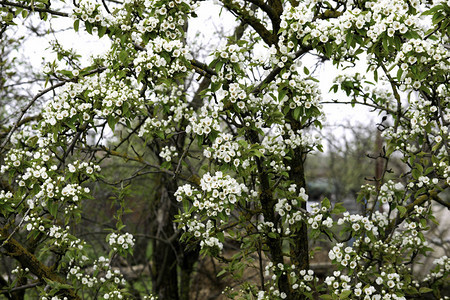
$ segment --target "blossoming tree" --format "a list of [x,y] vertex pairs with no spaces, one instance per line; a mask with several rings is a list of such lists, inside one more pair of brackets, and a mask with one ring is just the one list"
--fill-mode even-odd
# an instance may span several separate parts
[[[189,299],[192,272],[200,255],[212,256],[224,264],[220,275],[235,279],[238,285],[223,292],[232,299],[372,299],[442,298],[449,285],[450,259],[443,255],[427,275],[411,268],[412,263],[433,252],[426,240],[435,205],[450,206],[444,196],[450,182],[449,151],[450,97],[449,84],[449,1],[392,0],[370,1],[223,0],[215,1],[236,16],[236,29],[226,42],[216,45],[209,61],[194,56],[185,32],[201,1],[173,0],[75,1],[71,3],[43,0],[0,0],[2,30],[19,25],[27,16],[37,14],[44,23],[56,17],[72,18],[73,32],[85,31],[94,37],[108,37],[111,43],[104,55],[92,59],[90,65],[82,65],[77,56],[56,43],[52,46],[62,63],[48,63],[43,69],[49,81],[24,107],[14,113],[14,121],[1,131],[0,250],[9,262],[8,279],[0,275],[0,292],[9,299],[38,296],[44,299],[123,299],[159,296],[163,299]],[[167,196],[160,196],[158,221],[167,238],[154,244],[152,291],[137,293],[112,264],[120,256],[132,256],[135,238],[122,223],[123,208],[118,210],[116,227],[107,237],[108,250],[93,251],[74,228],[83,216],[83,205],[93,200],[89,185],[105,178],[100,167],[105,158],[117,156],[141,166],[133,178],[148,172],[158,173]],[[343,91],[348,97],[335,101],[354,106],[368,106],[389,119],[378,126],[386,142],[379,156],[385,163],[382,171],[372,184],[362,186],[357,200],[365,206],[361,215],[348,214],[343,206],[327,199],[307,210],[308,194],[305,176],[305,162],[309,153],[321,150],[321,140],[312,133],[321,129],[324,119],[322,93]],[[347,72],[337,77],[330,91],[319,91],[320,78],[301,64],[311,53]],[[327,257],[334,266],[323,281],[310,269],[311,242],[325,237],[332,245]],[[392,156],[400,157],[408,172],[387,175]],[[258,280],[239,278],[245,268],[257,269]],[[37,117],[27,118],[40,99],[46,99]],[[105,143],[104,132],[116,133],[117,144]],[[354,66],[358,60],[367,61],[365,75]],[[239,246],[238,252],[226,252],[229,243]],[[123,194],[119,204],[125,207],[127,199]],[[136,143],[141,143],[140,151],[135,150]]]

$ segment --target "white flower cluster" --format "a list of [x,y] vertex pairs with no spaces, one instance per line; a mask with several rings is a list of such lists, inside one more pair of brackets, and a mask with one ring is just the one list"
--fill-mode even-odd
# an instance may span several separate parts
[[112,291],[103,295],[103,299],[124,299],[124,294],[123,296],[122,292],[118,291]]
[[[367,2],[365,6],[372,11],[371,17],[372,25],[368,30],[367,34],[374,42],[385,32],[389,37],[393,37],[396,32],[404,34],[411,28],[416,29],[420,23],[418,17],[408,14],[409,6],[405,1],[399,0],[391,1],[384,0],[380,1]],[[417,5],[419,1],[411,1],[411,4]]]
[[101,167],[91,162],[81,162],[77,160],[67,165],[67,168],[70,173],[79,173],[83,172],[87,174],[87,175],[91,175],[95,172],[99,172],[101,171]]
[[69,237],[68,228],[65,230],[61,227],[56,225],[52,225],[46,232],[49,237],[53,238],[54,244],[58,246],[69,241]]
[[399,195],[401,196],[401,192],[404,191],[405,188],[402,183],[398,182],[396,183],[391,180],[389,180],[389,181],[383,184],[380,188],[379,195],[379,199],[381,203],[385,203],[398,202],[398,205],[402,203],[394,200],[399,199],[403,202],[403,200]]
[[[182,0],[164,1],[164,4],[154,1],[146,0],[142,2],[148,11],[153,11],[154,13],[147,15],[137,23],[131,25],[134,27],[133,34],[134,32],[133,39],[136,43],[141,44],[144,39],[146,33],[156,32],[162,36],[173,40],[182,38],[184,34],[180,27],[185,24],[186,15],[195,8],[191,6],[191,1],[187,0]],[[125,14],[116,22],[125,23],[130,23],[130,18]]]
[[[179,202],[189,199],[202,217],[218,218],[221,223],[228,218],[235,204],[243,193],[247,193],[248,189],[244,184],[240,184],[233,178],[218,171],[212,177],[210,173],[204,174],[200,181],[201,192],[195,189],[193,189],[191,185],[187,184],[178,188],[174,195]],[[192,216],[191,213],[185,212],[181,216],[181,225],[185,231],[189,233],[196,238],[201,240],[200,244],[203,247],[215,248],[216,247],[220,250],[224,247],[216,236],[216,229],[211,219],[203,221],[198,219],[197,215]]]
[[71,123],[77,122],[81,123],[91,120],[93,113],[98,117],[107,117],[111,115],[119,118],[131,108],[139,109],[144,101],[139,95],[139,90],[134,88],[132,84],[125,83],[124,80],[114,75],[107,68],[103,73],[92,76],[82,78],[76,83],[71,82],[66,84],[62,91],[51,100],[45,104],[42,114],[44,121],[50,126],[54,126],[58,123],[66,122]]
[[282,99],[280,99],[280,106],[281,110],[284,105],[288,105],[290,109],[294,109],[298,107],[302,107],[306,110],[309,110],[313,106],[319,109],[323,108],[320,102],[322,99],[321,93],[318,84],[315,82],[310,80],[306,80],[302,75],[290,72],[286,72],[281,75],[281,79],[287,81],[288,85],[293,91],[293,97],[288,97],[286,96]]
[[231,45],[222,46],[217,49],[214,53],[214,57],[224,59],[229,62],[234,63],[241,63],[247,60],[246,59],[246,58],[242,52],[240,47],[239,46],[235,44],[231,44]]
[[450,272],[450,258],[445,255],[433,261],[435,262],[433,262],[436,266],[432,271],[432,272],[425,277],[424,281],[431,281],[437,278],[446,277],[444,276],[449,276]]
[[[296,225],[302,220],[306,217],[305,212],[300,209],[301,203],[307,201],[309,197],[306,193],[305,188],[301,188],[296,196],[296,185],[292,184],[287,191],[294,194],[292,199],[289,200],[285,198],[280,198],[274,207],[275,212],[280,216],[281,216],[284,224],[284,234],[288,235],[296,231],[297,227]],[[281,233],[281,228],[278,228],[278,233]],[[273,230],[276,228],[272,228],[272,232]]]
[[27,231],[31,231],[36,229],[42,232],[46,231],[45,230],[45,228],[43,224],[43,219],[39,216],[35,216],[32,212],[30,215],[26,215],[23,219],[23,220],[26,224],[28,222],[26,229]]
[[292,290],[297,291],[306,292],[308,293],[312,291],[312,288],[318,280],[315,275],[313,270],[297,270],[295,265],[283,265],[282,263],[274,264],[273,262],[269,262],[265,268],[264,275],[272,279],[266,284],[270,286],[266,291],[266,293],[261,293],[257,295],[262,297],[261,299],[276,299],[287,299],[287,295],[284,293],[279,291],[276,283],[278,278],[282,274],[287,274],[291,282]]
[[190,218],[186,216],[186,221],[184,221],[183,229],[188,233],[189,233],[197,239],[200,239],[200,245],[203,250],[206,247],[212,249],[219,249],[220,252],[223,248],[223,245],[218,238],[214,236],[216,233],[216,228],[211,220],[207,220],[206,224],[198,220],[197,216]]
[[[4,174],[7,170],[19,170],[24,175],[18,175],[16,181],[20,182],[21,179],[26,180],[29,178],[36,179],[40,178],[46,180],[49,176],[49,171],[46,165],[50,158],[55,156],[55,154],[48,154],[49,151],[45,148],[39,148],[35,152],[27,151],[20,149],[12,149],[5,155],[4,162],[0,169],[0,174]],[[57,166],[53,166],[51,169],[53,170]],[[22,186],[24,184],[19,184]]]
[[132,234],[128,233],[120,234],[114,233],[108,234],[107,241],[114,251],[118,251],[119,249],[128,250],[126,249],[131,249],[134,245],[135,240]]
[[[186,73],[188,69],[185,60],[191,58],[188,48],[179,40],[173,40],[169,41],[159,36],[148,42],[144,51],[139,51],[136,58],[133,61],[138,77],[146,78],[151,82],[157,84],[159,79],[164,78],[171,77],[178,73]],[[152,72],[146,74],[147,70],[152,70]]]
[[[334,294],[338,295],[343,292],[351,290],[352,286],[351,285],[351,277],[344,274],[339,271],[334,271],[332,276],[327,276],[323,283],[325,283],[332,289]],[[358,295],[362,294],[356,290],[360,290],[360,287],[357,287],[355,291]]]
[[[92,288],[94,285],[98,283],[98,279],[97,278],[87,274],[84,274],[81,269],[80,266],[74,266],[69,269],[67,276],[67,279],[76,278],[77,281],[88,288]],[[87,261],[87,256],[86,259]]]
[[396,289],[401,290],[404,284],[401,280],[400,275],[396,273],[387,273],[383,271],[384,272],[381,272],[379,277],[375,280],[378,285],[386,285],[390,292],[394,292]]
[[328,256],[332,261],[335,261],[341,265],[345,267],[347,267],[347,266],[351,269],[355,269],[358,264],[358,262],[360,258],[356,253],[354,249],[350,246],[344,247],[345,245],[342,243],[338,243],[329,251]]
[[[13,198],[13,194],[9,191],[5,192],[4,190],[0,190],[0,204],[4,205],[5,204],[9,203],[12,199]],[[15,206],[15,203],[11,203],[11,206]]]
[[203,175],[200,181],[200,187],[204,193],[200,194],[197,190],[194,194],[191,185],[186,185],[179,187],[175,193],[175,195],[178,201],[183,201],[184,196],[191,197],[195,194],[195,198],[193,202],[193,206],[206,213],[208,217],[215,216],[224,211],[228,215],[230,214],[231,210],[238,199],[242,194],[248,191],[247,187],[243,184],[239,184],[235,179],[228,175],[224,175],[222,172],[218,171],[212,177],[209,172]]
[[189,124],[186,128],[186,132],[188,133],[192,132],[198,135],[207,135],[213,130],[220,132],[221,128],[217,119],[217,112],[213,111],[212,113],[202,107],[202,110],[200,114],[194,113],[189,119]]
[[415,75],[407,71],[415,65],[429,65],[430,67],[428,70],[429,73],[427,78],[429,78],[437,71],[441,71],[448,72],[450,69],[448,62],[450,58],[450,52],[442,44],[440,40],[424,39],[410,39],[403,43],[401,49],[397,54],[395,60],[395,64],[399,65],[402,71],[403,71],[401,80],[405,80],[406,87],[405,85],[402,89],[404,90],[408,87],[416,89],[420,88],[421,82],[412,80]]
[[[153,104],[156,112],[153,117],[148,117],[140,129],[138,135],[141,137],[147,137],[155,135],[161,137],[176,132],[176,126],[181,120],[189,118],[192,109],[188,107],[188,103],[180,103],[178,100],[181,95],[181,91],[177,87],[166,93],[162,89],[161,94],[155,95],[155,100],[148,103]],[[164,117],[157,113],[158,109],[171,111],[170,115],[165,113]]]
[[320,227],[320,226],[324,226],[330,229],[333,225],[333,220],[328,216],[325,220],[324,217],[325,213],[327,213],[329,209],[328,208],[324,206],[320,207],[318,203],[311,203],[310,208],[311,206],[311,211],[309,216],[306,222],[310,225],[312,229],[316,229]]
[[173,156],[174,157],[178,157],[178,153],[175,146],[164,146],[159,154],[159,156],[168,162],[172,161]]
[[376,237],[378,234],[378,227],[374,225],[373,221],[366,217],[356,214],[352,214],[351,216],[348,212],[344,212],[343,217],[338,219],[337,224],[340,225],[344,224],[346,222],[350,224],[351,224],[351,229],[356,233],[358,233],[365,230],[366,231],[371,231]]
[[[314,20],[314,10],[309,6],[311,1],[305,1],[294,7],[290,5],[285,5],[285,8],[281,17],[280,27],[285,30],[287,35],[296,37],[299,40],[304,36],[306,27],[305,25],[310,22]],[[294,47],[294,43],[290,44],[288,42],[288,47],[285,52],[291,52]]]
[[233,140],[233,135],[226,133],[220,133],[218,137],[216,138],[211,146],[204,150],[204,156],[210,158],[216,159],[221,162],[229,163],[233,161],[234,166],[238,167],[241,161],[239,158],[241,156],[241,152],[239,151],[240,147],[239,143]]
[[95,1],[89,0],[82,0],[78,2],[78,7],[75,7],[72,14],[72,18],[75,20],[80,20],[84,22],[88,22],[93,24],[97,24],[102,26],[106,26],[110,23],[111,19],[107,14],[103,14],[101,9],[101,5]]
[[224,249],[223,248],[223,245],[219,240],[218,238],[208,236],[210,237],[205,237],[201,240],[200,245],[200,246],[202,249],[207,246],[207,247],[212,248],[216,247],[220,250]]

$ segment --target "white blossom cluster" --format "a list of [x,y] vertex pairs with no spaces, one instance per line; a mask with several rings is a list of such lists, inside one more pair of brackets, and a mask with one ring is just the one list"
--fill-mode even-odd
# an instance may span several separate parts
[[419,89],[421,85],[421,81],[412,79],[414,75],[408,72],[412,66],[419,65],[427,65],[431,66],[428,70],[430,78],[429,76],[426,80],[430,80],[437,70],[447,72],[450,70],[448,62],[450,58],[450,52],[442,44],[440,40],[422,39],[409,39],[408,41],[402,44],[402,49],[396,54],[395,64],[399,65],[403,73],[401,78],[405,84],[402,88],[403,91],[407,88]]
[[[158,92],[153,98],[147,97],[146,101],[149,105],[151,104],[155,106],[153,116],[149,116],[141,127],[138,134],[141,137],[150,137],[155,135],[161,137],[176,132],[177,125],[184,119],[188,119],[192,113],[192,108],[189,108],[188,103],[180,102],[179,99],[182,94],[181,90],[177,87],[173,87],[172,89],[168,89],[162,86],[158,86]],[[159,113],[161,110],[171,112],[163,116]]]
[[64,123],[77,123],[82,124],[92,119],[93,114],[99,117],[107,117],[111,115],[119,118],[130,109],[133,107],[140,108],[143,100],[139,95],[139,91],[133,88],[115,75],[112,75],[111,71],[108,69],[102,73],[94,76],[85,77],[81,79],[76,83],[71,82],[65,85],[62,91],[44,105],[42,115],[45,123],[51,126]]
[[357,255],[355,251],[352,247],[348,246],[347,247],[342,243],[338,243],[329,251],[328,256],[331,260],[336,262],[345,267],[347,267],[347,266],[351,269],[355,269],[358,264],[358,262],[360,259],[359,255]]
[[107,26],[111,21],[111,17],[107,14],[102,12],[101,6],[98,2],[90,0],[83,0],[78,2],[78,7],[73,8],[72,18],[75,20],[79,20],[85,22],[89,22],[93,24],[98,24],[102,26]]
[[311,227],[313,229],[317,229],[322,226],[326,228],[330,228],[333,226],[333,222],[332,218],[328,216],[325,219],[325,214],[328,213],[329,209],[328,208],[324,206],[320,207],[318,203],[311,203],[311,211],[308,217],[307,222]]
[[[314,16],[314,10],[312,10],[310,6],[312,1],[305,1],[294,7],[286,5],[283,13],[281,17],[280,28],[287,30],[287,36],[293,36],[300,40],[304,36],[307,25],[313,20]],[[294,43],[288,43],[286,51],[290,51],[295,50]]]
[[174,194],[178,202],[190,200],[194,208],[203,218],[199,219],[196,213],[184,212],[180,218],[182,228],[188,233],[200,241],[201,247],[218,248],[220,251],[224,246],[216,236],[217,230],[212,220],[217,218],[221,223],[227,219],[239,198],[248,192],[247,187],[243,184],[239,184],[234,178],[219,171],[212,175],[209,172],[203,175],[200,181],[200,185],[201,191],[194,189],[188,184],[179,187]]
[[103,299],[124,299],[124,296],[121,291],[115,290],[117,291],[112,291],[103,295]]
[[[69,279],[76,278],[77,281],[88,288],[92,288],[94,285],[98,283],[98,279],[97,278],[87,274],[84,274],[79,266],[74,266],[70,268],[66,277]],[[87,257],[85,257],[86,259],[87,261]]]
[[380,187],[379,196],[379,200],[383,203],[390,203],[394,201],[400,205],[403,200],[399,197],[397,196],[401,193],[398,193],[404,191],[405,188],[402,183],[398,182],[396,183],[391,180],[389,180],[389,181],[385,183]]
[[[100,256],[98,260],[94,261],[91,268],[82,268],[79,266],[72,266],[69,270],[67,275],[67,279],[81,283],[82,287],[89,289],[93,288],[99,284],[107,282],[112,284],[115,287],[112,289],[116,289],[120,286],[126,285],[126,281],[118,269],[112,270],[109,264],[109,259],[102,256]],[[82,256],[81,259],[85,264],[90,260],[86,256]],[[92,273],[86,273],[87,270]],[[111,299],[117,299],[116,297]]]
[[108,243],[114,251],[124,250],[131,249],[133,248],[135,241],[135,240],[132,234],[128,233],[120,234],[114,233],[112,233],[108,235],[107,240]]
[[384,283],[384,278],[388,279],[389,285],[383,290],[381,294],[377,294],[377,289],[372,285],[365,285],[364,287],[362,282],[359,282],[353,285],[351,277],[342,273],[341,271],[334,271],[332,276],[328,276],[325,280],[325,282],[335,295],[339,295],[343,292],[351,292],[347,296],[351,299],[378,300],[387,299],[403,300],[407,299],[403,296],[400,296],[396,291],[388,287],[393,284],[395,285],[394,281],[396,281],[398,277],[397,273],[386,274],[382,271],[383,277],[377,277],[377,284],[380,285]]
[[215,227],[212,221],[208,220],[205,222],[201,222],[196,215],[191,218],[190,219],[189,214],[185,214],[184,218],[182,219],[183,223],[183,229],[192,236],[200,241],[201,249],[207,248],[212,249],[218,249],[220,252],[223,248],[223,243],[215,236],[217,232]]
[[282,274],[288,275],[291,283],[291,287],[293,291],[307,292],[308,293],[312,291],[314,286],[318,279],[315,275],[313,270],[298,270],[295,265],[286,265],[281,263],[275,264],[273,262],[269,262],[265,267],[264,276],[271,278],[266,284],[268,287],[265,292],[258,292],[258,299],[277,299],[287,299],[287,295],[283,292],[279,291],[276,283],[279,276]]
[[[174,40],[168,41],[162,37],[158,37],[148,43],[147,43],[144,51],[139,51],[136,57],[133,61],[137,74],[148,79],[153,83],[158,83],[159,79],[173,76],[177,73],[186,73],[188,69],[187,68],[186,60],[191,58],[188,48],[179,40]],[[152,70],[152,72],[146,74],[146,70]]]
[[281,79],[287,82],[289,87],[293,90],[294,94],[290,97],[286,96],[282,99],[280,99],[280,107],[283,107],[284,105],[288,105],[290,109],[294,109],[298,107],[302,107],[306,110],[309,110],[313,106],[320,109],[323,107],[319,104],[322,99],[321,93],[317,83],[313,81],[309,80],[305,80],[303,76],[297,73],[286,72],[281,75]]
[[[155,32],[162,36],[173,40],[182,38],[185,34],[181,27],[185,25],[186,15],[196,7],[193,2],[189,0],[179,0],[165,1],[164,5],[157,5],[156,1],[146,0],[142,1],[144,5],[151,13],[144,15],[144,17],[139,23],[133,24],[132,23],[135,42],[140,44],[143,40],[146,33]],[[124,23],[129,23],[129,19],[125,15],[117,22]],[[134,1],[127,1],[132,3]]]
[[159,156],[168,162],[172,161],[172,158],[178,156],[178,154],[177,150],[175,146],[164,146],[159,154]]
[[[4,164],[0,168],[0,174],[3,174],[9,170],[16,170],[23,174],[23,180],[27,180],[29,178],[38,178],[47,179],[49,175],[48,172],[49,171],[46,165],[46,162],[50,161],[50,158],[56,156],[53,154],[49,154],[47,148],[42,147],[33,152],[18,148],[19,149],[11,149],[4,157]],[[42,139],[37,137],[38,141]]]
[[[334,294],[338,295],[343,292],[351,290],[352,286],[351,281],[351,277],[342,273],[341,271],[334,271],[332,276],[327,276],[324,281],[325,284],[331,289],[332,289]],[[357,296],[361,295],[361,291],[360,286],[356,287],[355,291],[355,295]],[[340,253],[339,250],[338,253]]]
[[219,47],[218,48],[214,53],[214,57],[224,59],[232,63],[238,63],[246,61],[246,57],[244,55],[241,51],[241,49],[238,45],[234,44],[230,44],[232,45],[228,45]]
[[194,113],[189,119],[190,124],[186,128],[186,132],[188,133],[192,132],[198,135],[207,135],[213,130],[220,133],[221,129],[217,117],[215,119],[214,116],[218,113],[215,114],[208,111],[202,107],[202,110],[200,114]]
[[[9,191],[0,190],[0,204],[3,205],[7,204],[7,203],[11,202],[12,198],[13,198],[13,194]],[[15,203],[13,202],[12,201],[11,206],[15,206]]]
[[241,161],[240,159],[241,155],[240,146],[238,142],[233,140],[233,136],[228,133],[220,133],[218,137],[214,141],[211,147],[206,148],[203,153],[205,157],[215,159],[221,162],[229,163],[233,162],[234,166],[238,167]]
[[225,212],[228,216],[231,210],[234,206],[234,205],[243,193],[247,193],[248,189],[244,184],[240,184],[233,178],[229,175],[225,175],[219,171],[212,176],[209,172],[203,175],[200,181],[200,185],[202,193],[192,189],[191,185],[180,186],[175,193],[177,201],[181,202],[185,197],[189,198],[193,198],[193,206],[206,213],[207,217],[216,216],[220,213]]
[[[392,38],[398,31],[398,34],[404,34],[409,30],[417,30],[421,32],[426,32],[424,28],[419,27],[418,18],[407,13],[409,6],[405,1],[399,0],[392,1],[386,0],[381,1],[369,1],[365,3],[365,11],[355,7],[347,7],[344,12],[333,18],[319,19],[313,20],[315,5],[315,1],[310,1],[304,2],[294,8],[286,4],[282,17],[282,21],[280,25],[283,30],[281,39],[279,43],[284,43],[287,51],[296,50],[295,40],[301,40],[305,42],[326,44],[331,43],[342,48],[338,51],[329,54],[336,59],[347,56],[347,54],[354,54],[355,49],[351,49],[347,38],[355,35],[359,35],[358,31],[365,30],[371,41],[367,46],[369,47],[380,40],[384,34]],[[418,8],[419,1],[411,1],[411,5]]]
[[343,217],[338,219],[337,224],[341,225],[345,223],[349,223],[351,227],[352,230],[357,234],[361,232],[362,231],[368,231],[372,232],[374,236],[378,236],[378,227],[374,225],[373,221],[367,217],[358,214],[354,214],[350,215],[348,212],[344,212]]
[[[304,188],[300,188],[298,194],[291,199],[282,198],[278,200],[274,207],[275,212],[282,217],[284,228],[284,234],[288,235],[295,232],[298,226],[302,220],[306,221],[313,229],[317,229],[321,226],[331,227],[333,223],[332,219],[330,217],[324,218],[324,213],[329,210],[325,207],[319,208],[317,204],[314,203],[311,205],[312,209],[311,213],[308,213],[304,210],[300,209],[301,203],[308,201],[309,196],[306,193]],[[297,185],[293,184],[289,187],[288,191],[295,194]],[[279,233],[281,233],[281,228],[279,228]]]
[[437,266],[432,270],[432,272],[431,273],[427,275],[424,279],[424,281],[430,281],[434,279],[443,277],[448,276],[449,276],[450,272],[450,258],[445,255],[441,257],[434,260],[433,264]]
[[101,171],[101,167],[91,162],[81,162],[77,160],[67,165],[67,168],[70,173],[86,173],[87,175],[91,175],[95,172],[99,172]]

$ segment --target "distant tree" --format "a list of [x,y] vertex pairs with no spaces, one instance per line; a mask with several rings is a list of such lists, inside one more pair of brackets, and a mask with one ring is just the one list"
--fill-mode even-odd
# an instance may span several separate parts
[[[12,119],[0,134],[2,187],[0,193],[0,249],[5,260],[0,281],[0,293],[11,300],[38,297],[45,299],[124,299],[131,298],[190,299],[193,273],[200,257],[213,256],[224,268],[216,276],[226,276],[236,283],[222,292],[231,299],[372,299],[441,298],[448,294],[450,259],[442,255],[428,274],[414,271],[409,265],[434,251],[424,237],[434,219],[433,205],[450,207],[448,199],[440,197],[449,186],[449,20],[450,8],[445,1],[286,1],[280,0],[218,1],[219,5],[236,16],[236,28],[226,41],[206,47],[214,49],[209,64],[188,49],[192,43],[186,35],[187,25],[203,1],[173,0],[82,1],[0,0],[1,28],[13,28],[28,18],[38,17],[45,23],[57,18],[72,18],[74,32],[85,31],[94,37],[108,37],[110,44],[105,54],[91,59],[89,64],[76,52],[56,42],[51,45],[59,61],[49,62],[42,70],[48,80],[37,94],[16,110],[11,106]],[[340,72],[329,92],[343,92],[348,96],[334,102],[367,106],[390,119],[378,127],[385,142],[377,156],[384,161],[379,174],[386,174],[393,156],[400,157],[405,170],[376,178],[360,189],[356,200],[367,205],[362,214],[349,214],[342,205],[325,198],[307,210],[308,193],[304,167],[309,153],[322,150],[321,140],[312,129],[321,130],[324,118],[320,76],[301,64],[313,55],[332,62]],[[313,242],[327,237],[333,245],[327,256],[334,266],[322,281],[309,265]],[[146,178],[148,201],[128,212],[134,204],[133,189],[140,178]],[[131,224],[148,213],[148,234],[139,233]],[[94,198],[100,184],[110,184],[110,193]],[[112,171],[105,171],[117,157],[127,162]],[[356,61],[365,59],[368,68],[363,74],[355,67]],[[39,118],[25,122],[33,107],[40,110]],[[242,277],[245,270],[257,270],[257,280]],[[94,205],[107,196],[113,200],[111,207]],[[91,238],[98,231],[105,243]],[[101,222],[103,214],[115,220]],[[94,211],[98,215],[90,225],[89,221]],[[378,210],[384,203],[388,210]]]

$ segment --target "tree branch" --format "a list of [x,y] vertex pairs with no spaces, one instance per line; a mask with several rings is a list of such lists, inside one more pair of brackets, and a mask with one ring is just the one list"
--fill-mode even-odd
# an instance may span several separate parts
[[[252,91],[253,94],[259,94],[266,85],[275,79],[276,76],[280,73],[283,68],[281,68],[278,66],[272,70],[267,76],[267,77],[262,80],[262,82],[257,85]],[[296,52],[294,60],[305,54],[311,50],[312,50],[312,46],[306,46],[308,47],[304,47]]]
[[40,8],[32,6],[27,6],[19,3],[9,2],[11,1],[0,0],[0,4],[3,5],[8,6],[21,8],[25,9],[29,11],[36,12],[48,13],[52,15],[55,15],[65,17],[69,17],[71,16],[67,13],[57,11],[45,8]]
[[251,15],[245,10],[231,0],[222,0],[224,7],[234,13],[240,19],[244,22],[248,24],[255,29],[255,30],[268,45],[272,45],[276,43],[278,39],[276,34],[271,32],[261,23],[259,19]]
[[[66,283],[63,279],[58,276],[53,270],[45,265],[40,261],[31,253],[13,238],[9,238],[4,244],[3,246],[6,251],[6,255],[10,256],[19,262],[22,266],[27,268],[42,281],[45,279],[56,282],[62,283]],[[60,294],[61,296],[65,296],[69,299],[80,299],[76,293],[74,289],[61,289]],[[5,239],[8,235],[7,230],[1,227],[0,232],[0,239]]]

